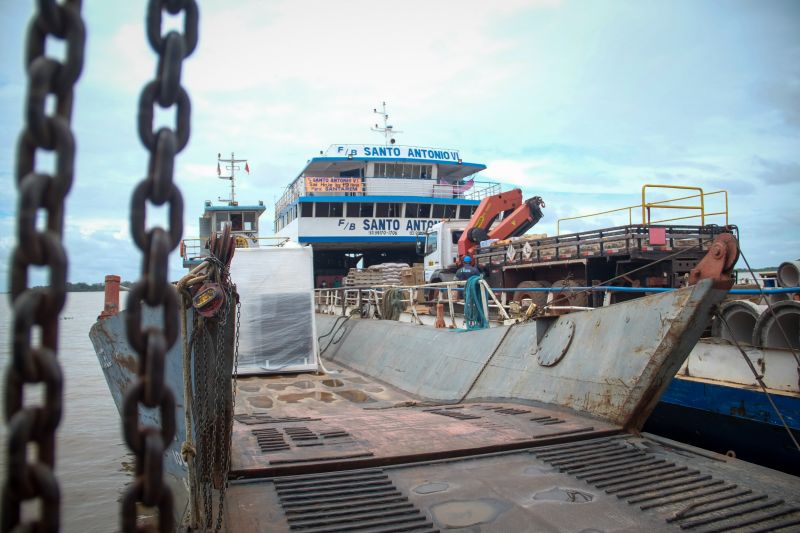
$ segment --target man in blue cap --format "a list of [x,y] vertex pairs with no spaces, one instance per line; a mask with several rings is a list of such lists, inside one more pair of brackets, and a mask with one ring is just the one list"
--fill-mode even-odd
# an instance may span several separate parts
[[474,266],[472,264],[472,258],[468,255],[463,258],[463,263],[462,267],[457,270],[456,275],[456,279],[461,281],[465,281],[474,276],[481,274],[479,270]]

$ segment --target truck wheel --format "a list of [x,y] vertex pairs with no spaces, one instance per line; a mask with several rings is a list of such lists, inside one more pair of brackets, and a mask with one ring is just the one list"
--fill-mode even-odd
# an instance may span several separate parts
[[[539,307],[541,307],[545,305],[547,301],[547,297],[548,293],[545,291],[532,291],[528,292],[524,291],[515,291],[513,299],[517,302],[521,302],[523,299],[528,298]],[[549,282],[543,281],[523,281],[518,284],[517,289],[534,288],[546,288],[550,287]]]
[[[561,293],[553,291],[553,306],[577,306],[586,307],[588,304],[588,293],[584,292],[563,292]],[[552,283],[552,288],[556,289],[564,287],[577,287],[581,285],[573,280],[560,280]]]

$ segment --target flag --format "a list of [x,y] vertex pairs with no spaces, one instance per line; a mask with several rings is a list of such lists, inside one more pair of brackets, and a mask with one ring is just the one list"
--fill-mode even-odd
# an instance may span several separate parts
[[250,171],[249,165],[246,161],[245,168],[245,170],[249,175]]
[[454,187],[454,193],[459,194],[461,194],[467,191],[473,187],[474,183],[474,179],[472,179],[472,180],[464,182],[463,181],[461,185],[456,184]]
[[217,169],[218,176],[221,176],[221,171],[219,163],[218,162]]

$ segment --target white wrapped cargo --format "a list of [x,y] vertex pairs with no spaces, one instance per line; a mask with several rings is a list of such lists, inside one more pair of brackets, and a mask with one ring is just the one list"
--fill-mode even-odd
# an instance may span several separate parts
[[238,370],[240,374],[260,374],[278,372],[291,372],[312,371],[317,368],[317,340],[314,317],[313,286],[313,253],[311,247],[277,247],[273,248],[237,249],[231,264],[231,278],[237,289],[241,303]]

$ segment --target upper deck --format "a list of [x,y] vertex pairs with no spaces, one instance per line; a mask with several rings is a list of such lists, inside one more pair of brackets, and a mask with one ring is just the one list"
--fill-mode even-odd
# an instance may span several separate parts
[[[348,235],[341,235],[344,228],[350,228],[349,236],[361,240],[366,237],[378,237],[384,242],[403,239],[443,218],[469,218],[480,199],[500,191],[499,183],[479,181],[475,175],[486,168],[484,164],[464,162],[458,150],[407,146],[356,145],[336,144],[310,160],[276,203],[274,228],[277,235],[285,235],[303,242],[321,242],[335,235],[346,240]],[[386,230],[390,233],[373,233]]]

